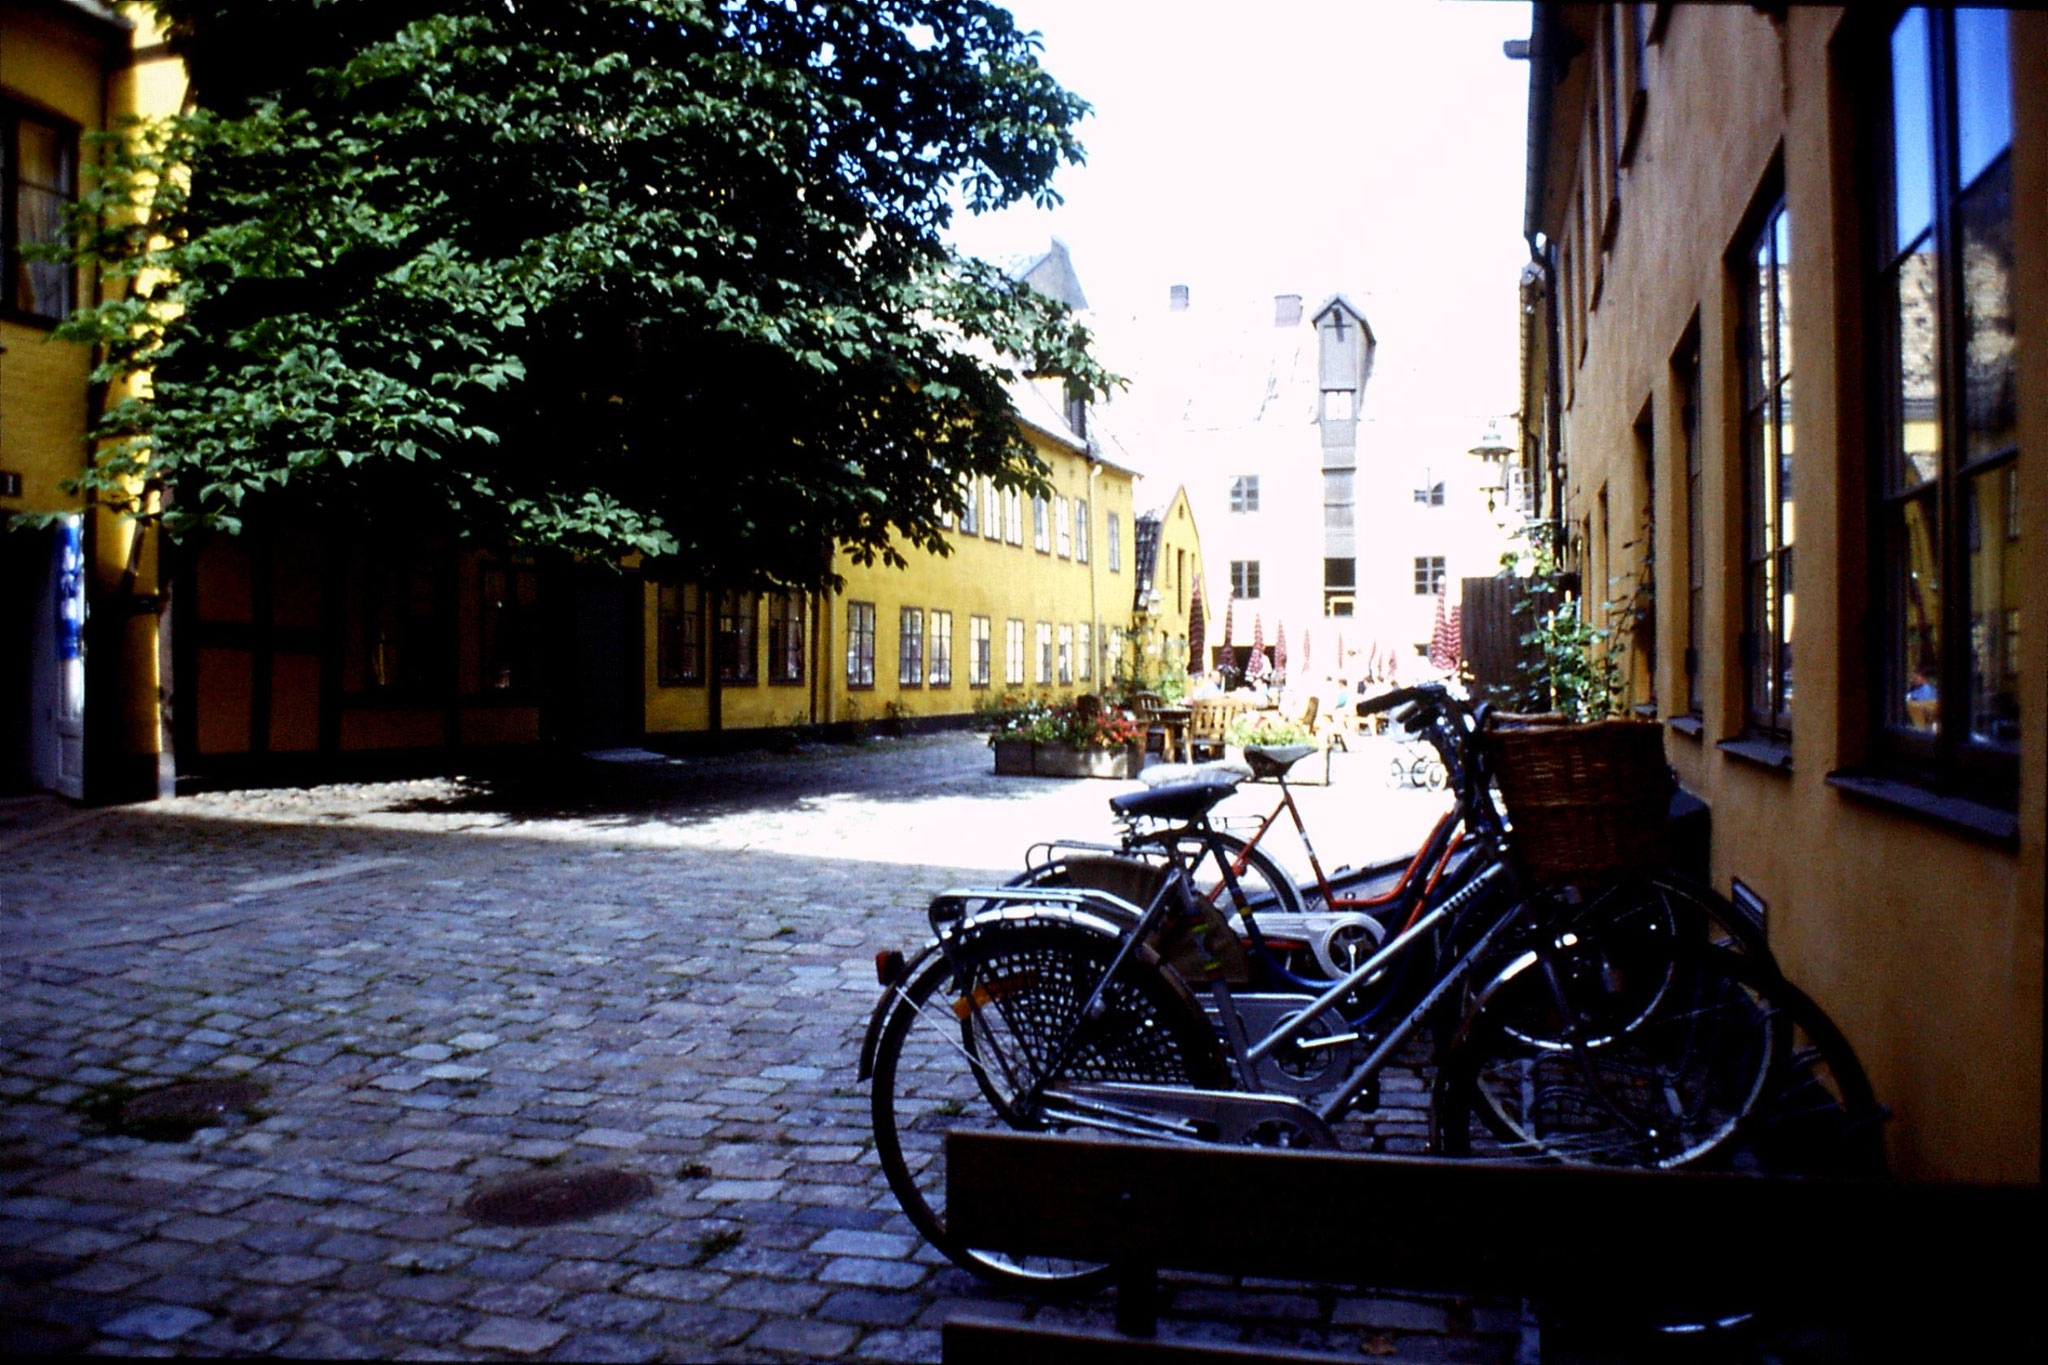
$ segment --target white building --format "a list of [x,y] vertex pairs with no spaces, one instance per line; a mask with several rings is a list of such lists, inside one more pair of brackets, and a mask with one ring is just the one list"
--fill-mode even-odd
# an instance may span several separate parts
[[[1186,485],[1217,597],[1209,646],[1249,645],[1258,631],[1270,650],[1285,630],[1291,673],[1317,675],[1339,672],[1354,678],[1395,665],[1404,679],[1423,675],[1440,590],[1457,607],[1460,578],[1490,576],[1498,569],[1511,519],[1505,494],[1485,486],[1502,468],[1473,457],[1489,425],[1506,448],[1518,443],[1512,420],[1465,411],[1390,414],[1370,391],[1378,340],[1365,313],[1339,293],[1310,308],[1301,295],[1283,294],[1254,306],[1202,307],[1177,285],[1158,312],[1126,319],[1094,318],[1105,362],[1133,382],[1103,410],[1099,424],[1121,444],[1120,457],[1159,483]],[[1222,599],[1231,598],[1231,641],[1222,639]]]

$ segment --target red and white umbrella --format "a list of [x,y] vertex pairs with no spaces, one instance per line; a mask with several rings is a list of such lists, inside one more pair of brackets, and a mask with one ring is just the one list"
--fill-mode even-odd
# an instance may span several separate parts
[[1274,660],[1275,668],[1284,675],[1287,671],[1288,655],[1284,625],[1284,621],[1277,624]]
[[1431,666],[1443,672],[1455,674],[1459,667],[1461,651],[1461,609],[1447,610],[1446,594],[1440,591],[1436,596],[1433,627],[1428,650],[1428,659]]

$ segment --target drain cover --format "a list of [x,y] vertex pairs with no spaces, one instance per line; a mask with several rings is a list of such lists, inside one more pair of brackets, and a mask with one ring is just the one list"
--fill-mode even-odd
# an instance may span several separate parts
[[109,1127],[146,1137],[185,1137],[200,1128],[216,1125],[232,1112],[249,1108],[264,1094],[264,1087],[245,1079],[221,1078],[174,1083],[137,1093],[121,1101]]
[[474,1192],[463,1204],[464,1212],[481,1223],[515,1226],[541,1226],[613,1211],[648,1197],[654,1190],[653,1181],[644,1174],[601,1165],[531,1173],[489,1182]]

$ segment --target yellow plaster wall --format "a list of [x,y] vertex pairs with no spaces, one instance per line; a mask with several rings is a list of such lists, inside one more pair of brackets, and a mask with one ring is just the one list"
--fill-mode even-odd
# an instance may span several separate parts
[[[767,618],[763,609],[756,634],[758,682],[720,687],[720,729],[731,730],[886,718],[894,712],[908,718],[962,716],[1004,690],[1006,621],[1024,621],[1027,657],[1023,691],[1068,696],[1104,687],[1109,630],[1129,627],[1134,567],[1133,493],[1130,473],[1089,459],[1064,442],[1027,427],[1024,433],[1048,465],[1053,492],[1067,500],[1070,525],[1074,499],[1087,499],[1091,538],[1089,561],[1059,554],[1056,534],[1049,535],[1047,553],[1035,549],[1030,500],[1022,506],[1022,545],[954,532],[951,555],[910,552],[906,567],[860,566],[841,556],[834,567],[846,579],[843,591],[813,601],[807,613],[807,673],[802,684],[775,684],[766,680]],[[709,685],[661,686],[658,677],[657,591],[650,585],[646,598],[646,726],[651,735],[709,730],[711,701]],[[952,612],[952,681],[946,685],[904,685],[900,679],[901,611],[913,607],[925,612],[925,675],[929,679],[932,611]],[[1041,621],[1057,627],[1090,625],[1093,637],[1091,677],[1080,678],[1077,640],[1074,682],[1040,687],[1035,681],[1036,627]],[[848,603],[873,603],[876,615],[875,680],[872,688],[849,688],[845,663]],[[971,685],[971,620],[977,614],[991,619],[991,682],[987,688]],[[1122,567],[1112,571],[1107,556],[1107,520],[1112,512],[1119,518]]]
[[[1737,877],[1769,903],[1768,935],[1786,971],[1840,1023],[1896,1117],[1888,1132],[1895,1170],[1909,1176],[2032,1181],[2040,1174],[2044,867],[2048,782],[2042,759],[2048,708],[2048,574],[2026,576],[2023,602],[2019,841],[2009,848],[1846,795],[1825,778],[1865,758],[1866,426],[1856,163],[1837,45],[1841,11],[1794,6],[1776,21],[1747,7],[1679,6],[1652,58],[1648,114],[1633,164],[1623,173],[1614,246],[1601,262],[1600,301],[1584,318],[1585,361],[1567,347],[1567,519],[1596,518],[1601,487],[1617,510],[1641,499],[1631,428],[1647,401],[1658,429],[1659,692],[1669,716],[1684,697],[1684,491],[1673,355],[1697,315],[1703,361],[1699,427],[1704,457],[1703,733],[1670,732],[1666,746],[1683,781],[1712,807],[1712,881],[1725,892]],[[1774,161],[1781,166],[1793,237],[1798,590],[1792,771],[1768,770],[1717,747],[1741,731],[1741,453],[1736,355],[1737,279],[1728,257]],[[2016,314],[2027,337],[2048,308],[2048,91],[2015,78]],[[2022,542],[2037,567],[2048,544],[2048,357],[2034,337],[2020,346]],[[2015,72],[2048,69],[2048,15],[2013,16]],[[1578,185],[1573,115],[1562,116],[1552,143],[1550,176]],[[1573,195],[1547,195],[1546,232],[1570,241]]]

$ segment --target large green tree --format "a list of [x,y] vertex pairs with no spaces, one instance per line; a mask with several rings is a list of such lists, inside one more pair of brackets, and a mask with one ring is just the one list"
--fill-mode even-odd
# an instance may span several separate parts
[[104,378],[148,375],[148,384],[106,411],[107,456],[84,479],[93,495],[124,503],[139,480],[171,492],[160,517],[172,533],[313,516],[366,528],[448,527],[486,543],[606,559],[637,550],[674,571],[723,582],[821,582],[831,544],[864,561],[943,545],[941,520],[968,474],[1031,487],[1043,472],[1020,437],[1004,387],[1026,364],[1099,393],[1107,382],[1070,313],[942,240],[956,201],[977,212],[1028,198],[1049,203],[1054,170],[1081,155],[1072,129],[1087,107],[1038,66],[1036,39],[979,0],[156,0],[194,84],[188,112],[110,141],[83,209],[87,259],[133,285],[72,321],[67,333],[101,347]]

